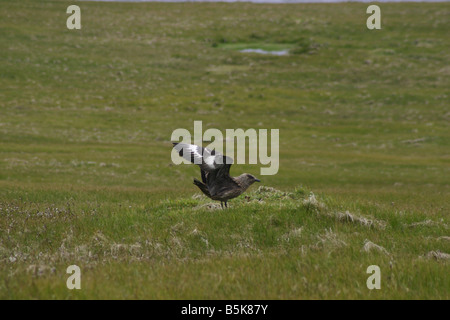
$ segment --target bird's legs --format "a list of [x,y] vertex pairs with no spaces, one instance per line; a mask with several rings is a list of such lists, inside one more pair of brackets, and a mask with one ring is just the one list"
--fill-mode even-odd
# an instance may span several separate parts
[[224,209],[224,205],[225,203],[225,208],[228,208],[227,203],[227,201],[223,201],[225,202],[221,201],[221,205],[222,209]]
[[221,200],[221,206],[222,210],[224,207],[223,206],[223,202]]

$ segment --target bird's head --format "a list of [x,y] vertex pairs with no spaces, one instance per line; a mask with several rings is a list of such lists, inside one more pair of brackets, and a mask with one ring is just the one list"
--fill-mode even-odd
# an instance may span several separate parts
[[255,182],[262,182],[254,176],[254,175],[246,173],[244,173],[239,177],[242,182],[246,185],[249,186],[251,185]]

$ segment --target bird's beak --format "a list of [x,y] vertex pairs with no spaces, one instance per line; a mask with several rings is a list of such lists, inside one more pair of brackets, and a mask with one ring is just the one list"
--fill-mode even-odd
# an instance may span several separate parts
[[256,182],[262,182],[258,179],[255,179]]

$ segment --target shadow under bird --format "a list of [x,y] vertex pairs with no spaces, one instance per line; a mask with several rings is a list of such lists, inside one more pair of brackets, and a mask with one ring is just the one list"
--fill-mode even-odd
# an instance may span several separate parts
[[228,200],[237,197],[247,190],[254,182],[261,182],[255,176],[245,173],[235,177],[230,177],[230,168],[233,162],[231,158],[223,155],[216,151],[201,147],[196,145],[180,143],[173,143],[175,150],[185,159],[200,166],[201,176],[202,182],[194,178],[194,183],[205,195],[214,200],[220,201],[222,208],[227,206]]

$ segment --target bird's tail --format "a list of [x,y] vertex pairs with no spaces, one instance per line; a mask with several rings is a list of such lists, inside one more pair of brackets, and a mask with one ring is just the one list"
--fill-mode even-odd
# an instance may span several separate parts
[[205,184],[194,178],[194,185],[196,185],[204,194],[210,198],[211,198],[211,196],[207,187]]

